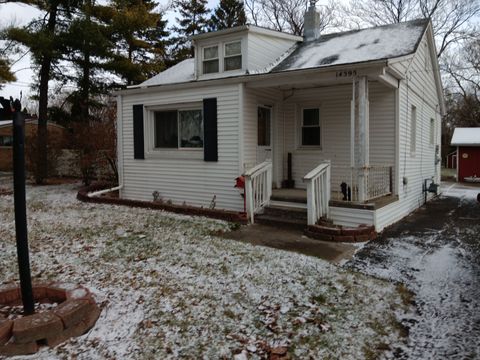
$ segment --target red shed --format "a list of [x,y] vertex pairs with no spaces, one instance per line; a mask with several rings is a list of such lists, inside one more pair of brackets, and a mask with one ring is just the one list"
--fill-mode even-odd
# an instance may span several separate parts
[[451,145],[457,147],[457,181],[464,182],[480,182],[480,127],[476,128],[456,128],[452,138]]

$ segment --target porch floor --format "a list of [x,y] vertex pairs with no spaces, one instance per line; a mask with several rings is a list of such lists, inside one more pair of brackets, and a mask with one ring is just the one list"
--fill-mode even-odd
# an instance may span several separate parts
[[[330,200],[330,206],[363,209],[374,210],[379,209],[392,203],[398,200],[398,195],[387,195],[365,202],[351,202],[339,200]],[[307,204],[307,193],[305,189],[297,189],[273,189],[272,192],[271,200],[278,201],[287,202],[302,203]],[[341,199],[342,194],[338,192],[332,192],[332,199]]]

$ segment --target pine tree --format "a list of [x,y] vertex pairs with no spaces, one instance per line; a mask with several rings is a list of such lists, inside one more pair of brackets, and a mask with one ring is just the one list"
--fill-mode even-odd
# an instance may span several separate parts
[[14,81],[16,80],[16,78],[12,72],[10,70],[10,62],[5,58],[0,58],[0,89],[2,88],[2,84]]
[[61,51],[63,55],[62,60],[66,61],[72,71],[65,72],[56,78],[65,83],[75,83],[77,90],[70,96],[71,110],[71,120],[86,122],[90,121],[91,106],[97,106],[96,100],[98,96],[108,93],[108,84],[104,75],[105,68],[112,55],[113,44],[109,36],[109,28],[101,19],[105,11],[103,5],[95,5],[94,0],[84,0],[83,4],[79,7],[78,16],[72,21],[67,32],[63,34]]
[[208,0],[177,0],[175,7],[180,13],[181,17],[176,19],[178,26],[175,26],[171,29],[176,32],[177,36],[173,38],[175,45],[172,52],[173,63],[176,63],[190,57],[194,57],[194,50],[188,38],[192,36],[206,31],[209,20],[207,18],[209,11],[206,6]]
[[111,14],[110,27],[112,34],[112,39],[115,45],[115,52],[112,60],[110,64],[110,70],[122,77],[127,85],[132,85],[141,82],[163,70],[165,66],[167,39],[166,25],[167,21],[162,19],[162,14],[155,11],[156,3],[149,0],[113,0],[110,5]]
[[237,26],[245,25],[247,21],[243,1],[239,0],[220,0],[219,6],[215,9],[210,22],[209,23],[209,30],[214,31],[229,28]]
[[35,178],[37,184],[42,184],[47,176],[47,125],[48,97],[49,81],[56,65],[61,60],[61,54],[59,51],[59,42],[62,37],[62,33],[68,26],[73,13],[80,0],[39,0],[35,1],[27,0],[20,0],[19,3],[23,3],[34,6],[46,15],[40,18],[32,20],[27,26],[20,28],[10,28],[7,33],[8,38],[25,46],[30,50],[33,60],[38,66],[38,75],[39,79],[38,92],[39,105],[38,110],[37,151],[37,162]]
[[3,84],[17,80],[15,76],[12,72],[10,68],[11,63],[9,59],[9,55],[14,52],[15,47],[12,41],[6,41],[6,33],[4,30],[0,30],[0,90]]

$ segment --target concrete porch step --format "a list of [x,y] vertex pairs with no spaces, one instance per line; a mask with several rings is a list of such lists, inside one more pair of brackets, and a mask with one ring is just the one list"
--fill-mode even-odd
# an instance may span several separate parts
[[274,200],[270,200],[270,206],[283,207],[291,209],[302,209],[306,211],[307,209],[307,204],[305,203],[296,202],[282,201]]
[[307,226],[307,209],[301,204],[289,202],[279,202],[271,201],[270,205],[265,207],[263,213],[255,216],[255,222],[260,224],[273,226],[278,228],[293,229],[303,231]]
[[276,201],[287,202],[292,203],[307,204],[307,195],[305,190],[301,189],[274,189],[271,196],[271,200]]
[[255,223],[271,226],[278,228],[291,229],[295,230],[304,231],[307,226],[307,222],[306,220],[291,218],[281,217],[263,214],[255,216]]
[[266,207],[265,207],[263,215],[273,216],[275,217],[282,218],[303,220],[303,221],[307,222],[307,208],[292,207],[283,205],[271,205]]

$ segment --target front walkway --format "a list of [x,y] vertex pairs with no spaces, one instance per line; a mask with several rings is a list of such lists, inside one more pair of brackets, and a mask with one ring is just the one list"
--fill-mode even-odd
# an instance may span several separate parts
[[346,266],[364,273],[406,284],[415,294],[414,300],[419,312],[404,319],[403,324],[409,327],[410,338],[408,347],[400,349],[397,353],[399,358],[418,359],[480,359],[480,289],[478,285],[480,276],[480,204],[476,200],[480,187],[448,183],[442,186],[443,194],[400,222],[385,230],[378,241],[367,244]]
[[256,225],[244,226],[235,231],[224,234],[223,237],[248,243],[258,246],[265,246],[273,248],[291,251],[320,258],[335,263],[339,263],[352,257],[359,244],[337,243],[311,239],[303,235],[301,231],[290,230],[263,225],[255,224]]

